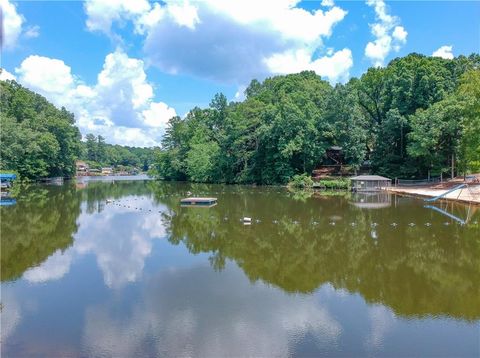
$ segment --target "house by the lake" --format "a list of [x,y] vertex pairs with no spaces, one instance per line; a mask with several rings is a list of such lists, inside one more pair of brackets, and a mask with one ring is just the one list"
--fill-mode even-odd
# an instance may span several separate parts
[[109,167],[102,167],[101,173],[104,175],[109,175],[113,174],[113,168]]
[[75,162],[77,175],[87,175],[87,174],[89,171],[89,165],[84,161],[78,160]]

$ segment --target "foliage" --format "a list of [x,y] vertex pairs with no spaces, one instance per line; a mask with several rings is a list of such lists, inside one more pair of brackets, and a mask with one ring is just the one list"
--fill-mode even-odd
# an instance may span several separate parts
[[319,181],[314,183],[313,187],[315,188],[330,189],[349,189],[350,187],[350,180],[345,178],[341,178],[339,179],[328,179]]
[[101,135],[97,136],[93,134],[86,134],[85,141],[81,143],[81,152],[80,159],[84,160],[89,164],[90,168],[99,169],[103,167],[111,167],[129,169],[133,169],[135,168],[147,172],[155,160],[155,148],[145,148],[116,145],[105,143],[105,139]]
[[78,156],[80,148],[80,132],[74,124],[74,116],[64,108],[58,109],[43,97],[23,87],[14,81],[0,81],[0,89],[1,93],[0,100],[2,110],[0,114],[0,169],[17,171],[23,178],[30,179],[42,177],[53,177],[57,176],[70,177],[75,174],[75,167],[74,160]]
[[305,174],[298,174],[293,176],[291,181],[288,184],[289,187],[294,188],[301,188],[308,189],[313,187],[314,185],[312,178],[308,175],[304,173]]
[[156,157],[156,173],[158,177],[169,180],[189,180],[205,182],[284,184],[290,182],[295,175],[310,173],[326,159],[325,151],[332,146],[341,146],[347,165],[356,169],[369,162],[374,172],[392,177],[424,177],[432,170],[439,172],[448,170],[453,153],[459,166],[456,170],[473,171],[480,162],[479,140],[478,90],[480,55],[462,56],[451,60],[414,54],[393,60],[386,68],[371,68],[361,77],[333,87],[312,72],[271,77],[262,82],[253,80],[245,92],[246,101],[228,104],[224,95],[217,94],[208,109],[193,108],[184,119],[175,116],[169,122],[160,152]]

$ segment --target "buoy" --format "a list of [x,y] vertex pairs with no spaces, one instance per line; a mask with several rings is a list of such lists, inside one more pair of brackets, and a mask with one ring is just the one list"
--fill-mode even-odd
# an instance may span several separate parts
[[252,219],[248,217],[244,217],[243,220],[244,223],[251,223]]

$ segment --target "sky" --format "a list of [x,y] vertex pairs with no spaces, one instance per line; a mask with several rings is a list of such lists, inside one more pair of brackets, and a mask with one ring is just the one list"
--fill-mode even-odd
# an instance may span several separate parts
[[90,133],[104,136],[109,143],[139,146],[159,146],[169,118],[176,115],[183,117],[194,107],[207,107],[215,94],[221,92],[231,101],[243,101],[244,91],[252,79],[262,80],[275,75],[311,70],[333,85],[362,75],[370,66],[385,66],[393,59],[413,52],[446,58],[480,52],[480,1],[399,1],[369,0],[363,1],[231,0],[173,1],[149,2],[145,0],[39,1],[24,1],[0,0],[3,27],[0,80],[14,79],[26,87],[44,96],[58,107],[63,106],[75,114],[76,122],[83,135]]

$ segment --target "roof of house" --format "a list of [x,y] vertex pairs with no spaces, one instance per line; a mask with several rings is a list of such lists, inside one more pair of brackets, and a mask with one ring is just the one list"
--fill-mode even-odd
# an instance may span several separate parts
[[376,175],[360,175],[358,176],[349,178],[352,180],[371,181],[391,181],[391,179],[384,177]]
[[332,146],[328,149],[336,151],[341,151],[342,149],[342,147],[338,146]]

